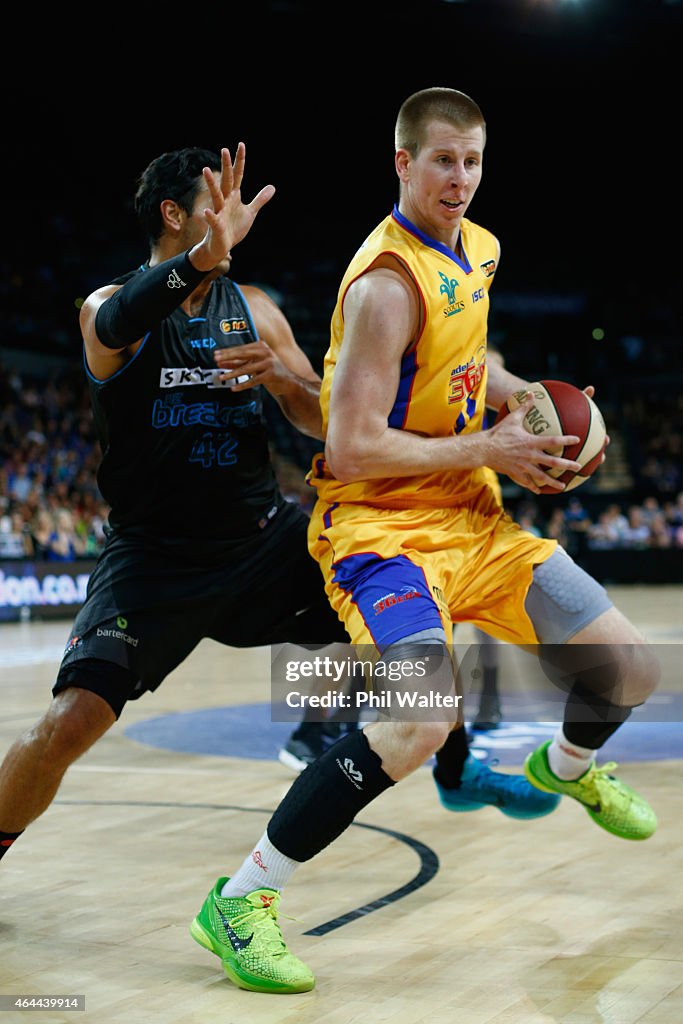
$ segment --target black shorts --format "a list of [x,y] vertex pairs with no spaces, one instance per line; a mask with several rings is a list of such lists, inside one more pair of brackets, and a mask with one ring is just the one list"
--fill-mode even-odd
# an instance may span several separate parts
[[53,694],[74,685],[99,693],[119,716],[125,702],[153,689],[188,656],[204,637],[238,648],[284,643],[315,645],[349,641],[348,634],[327,600],[320,568],[307,550],[308,518],[298,506],[287,502],[263,531],[236,546],[216,550],[198,541],[196,552],[152,539],[111,534],[90,578],[85,601],[74,622]]

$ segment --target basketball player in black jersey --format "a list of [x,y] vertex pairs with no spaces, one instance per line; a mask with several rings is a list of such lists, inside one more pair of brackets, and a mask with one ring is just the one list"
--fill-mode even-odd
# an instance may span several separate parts
[[85,365],[102,453],[97,482],[110,510],[106,545],[91,577],[86,600],[73,625],[48,711],[32,729],[13,744],[0,769],[0,856],[53,799],[66,769],[117,721],[126,702],[154,689],[206,636],[237,648],[288,641],[347,642],[347,634],[326,600],[318,568],[306,550],[307,517],[299,507],[282,499],[271,462],[262,407],[264,388],[273,395],[288,418],[305,433],[320,437],[319,380],[278,306],[258,287],[239,288],[227,276],[231,248],[246,235],[259,211],[275,192],[268,185],[247,205],[240,197],[246,150],[240,142],[233,167],[230,154],[191,149],[162,154],[141,174],[135,208],[151,245],[148,262],[88,296],[80,315]]

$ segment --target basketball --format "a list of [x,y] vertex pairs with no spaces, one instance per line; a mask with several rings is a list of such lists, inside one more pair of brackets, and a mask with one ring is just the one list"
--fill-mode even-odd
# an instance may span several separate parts
[[[576,435],[581,439],[577,444],[547,449],[549,454],[557,455],[580,463],[582,469],[578,472],[547,468],[545,472],[566,484],[565,491],[573,490],[589,479],[601,463],[601,457],[606,445],[606,427],[601,413],[596,404],[580,389],[566,382],[554,380],[542,380],[529,385],[528,390],[533,392],[535,401],[523,419],[525,429],[535,435]],[[523,403],[527,391],[521,390],[510,395],[497,414],[495,423],[499,422]],[[561,493],[549,487],[541,488],[541,493],[557,494]]]

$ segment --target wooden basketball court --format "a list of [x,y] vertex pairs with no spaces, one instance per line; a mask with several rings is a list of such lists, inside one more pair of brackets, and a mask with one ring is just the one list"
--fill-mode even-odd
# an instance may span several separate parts
[[[192,941],[187,928],[217,876],[234,872],[256,841],[293,777],[275,758],[192,752],[138,741],[126,733],[150,719],[163,718],[169,729],[183,714],[269,702],[270,658],[267,648],[238,652],[206,641],[156,692],[128,705],[116,727],[69,771],[54,805],[21,838],[0,865],[0,1023],[151,1024],[385,1024],[680,1024],[683,1019],[683,873],[683,724],[663,723],[661,759],[620,758],[620,775],[650,799],[660,819],[659,829],[647,843],[629,843],[600,830],[576,803],[565,799],[551,816],[528,822],[506,818],[494,808],[452,815],[439,806],[428,765],[372,803],[340,839],[297,873],[283,897],[281,926],[291,948],[313,968],[318,982],[311,994],[274,996],[239,991],[224,977],[219,961]],[[0,753],[44,711],[70,625],[66,622],[0,626]],[[683,587],[613,587],[612,597],[654,643],[683,644]],[[85,996],[85,1011],[7,1009],[10,996]],[[247,749],[250,741],[248,717],[243,731]]]

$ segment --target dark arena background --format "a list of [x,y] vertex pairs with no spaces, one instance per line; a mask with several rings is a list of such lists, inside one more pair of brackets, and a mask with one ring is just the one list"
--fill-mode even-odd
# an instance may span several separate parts
[[[138,176],[155,155],[184,146],[247,148],[245,199],[270,182],[278,191],[233,255],[232,279],[264,288],[282,308],[315,368],[321,372],[337,287],[352,253],[398,198],[392,133],[398,106],[412,92],[432,85],[458,87],[478,101],[488,125],[483,181],[467,215],[499,237],[502,257],[492,288],[489,342],[519,376],[593,386],[611,438],[606,462],[586,484],[563,496],[534,496],[502,478],[505,506],[527,530],[557,538],[661,651],[665,677],[648,714],[637,715],[604,751],[657,809],[660,829],[646,844],[620,843],[566,801],[548,820],[515,823],[490,808],[457,818],[438,807],[428,765],[369,807],[341,839],[298,873],[284,902],[284,934],[319,977],[314,992],[279,1000],[234,988],[186,931],[212,879],[240,864],[293,778],[277,758],[291,727],[271,715],[269,651],[233,650],[206,640],[157,692],[129,706],[111,731],[69,771],[53,805],[0,864],[0,1006],[9,1021],[172,1024],[198,1021],[363,1024],[679,1024],[683,1017],[680,790],[683,737],[677,646],[683,642],[683,296],[681,269],[681,0],[424,0],[368,3],[258,3],[90,10],[12,11],[2,72],[4,176],[0,343],[0,754],[45,711],[70,628],[101,548],[107,511],[94,478],[99,458],[83,365],[77,312],[89,292],[144,261],[148,252],[131,203]],[[310,511],[313,499],[304,477],[319,444],[297,432],[268,399],[273,455],[284,494]],[[530,712],[475,735],[475,755],[518,771],[526,752],[556,729]],[[85,1012],[10,1006],[10,997],[85,993]],[[511,708],[524,687],[524,661],[510,651],[503,660]],[[466,626],[457,642],[475,642]]]

